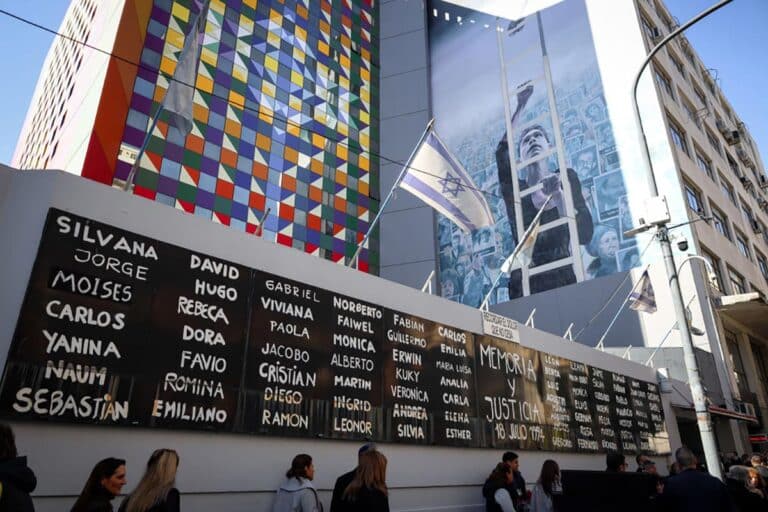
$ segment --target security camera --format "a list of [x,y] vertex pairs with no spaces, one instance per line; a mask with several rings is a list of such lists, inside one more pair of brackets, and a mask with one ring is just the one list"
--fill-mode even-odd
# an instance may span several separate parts
[[688,239],[684,236],[680,236],[677,241],[677,246],[680,251],[684,252],[688,250],[689,246]]

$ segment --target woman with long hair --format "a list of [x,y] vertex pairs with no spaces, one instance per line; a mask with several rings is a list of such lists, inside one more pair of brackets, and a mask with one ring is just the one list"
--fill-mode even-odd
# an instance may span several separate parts
[[174,486],[179,460],[177,452],[171,449],[158,449],[153,452],[148,461],[146,470],[140,481],[134,490],[121,504],[119,512],[180,512],[180,493]]
[[382,453],[376,450],[369,450],[359,455],[359,463],[353,479],[343,492],[342,496],[340,512],[389,512],[388,493],[386,482],[387,459]]
[[312,457],[306,454],[299,454],[294,457],[290,468],[286,473],[286,479],[279,487],[273,508],[273,512],[322,512],[322,507],[316,491],[311,482],[315,473]]
[[93,469],[80,495],[72,508],[70,512],[112,512],[113,508],[111,502],[121,491],[126,482],[126,471],[125,460],[109,457],[98,462]]
[[503,462],[499,462],[490,474],[483,487],[483,495],[486,500],[486,512],[515,512],[512,497],[508,489],[514,481],[514,474],[510,466]]
[[15,442],[15,436],[11,427],[4,423],[0,423],[0,482],[2,486],[2,497],[0,503],[0,510],[7,510],[15,512],[34,512],[34,506],[30,494],[36,488],[37,480],[35,474],[27,465],[27,458],[18,454]]
[[560,481],[560,471],[557,462],[553,460],[545,460],[542,467],[540,475],[532,494],[530,512],[553,512],[552,496],[556,493],[562,492]]

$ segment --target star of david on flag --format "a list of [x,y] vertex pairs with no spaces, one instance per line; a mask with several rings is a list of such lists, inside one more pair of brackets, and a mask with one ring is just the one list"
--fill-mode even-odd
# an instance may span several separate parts
[[490,209],[484,196],[476,187],[468,173],[459,162],[450,152],[434,131],[430,130],[408,164],[408,170],[398,185],[411,193],[448,218],[466,232],[493,225],[494,221]]
[[647,270],[645,270],[637,287],[630,295],[629,307],[634,310],[641,311],[649,313],[653,313],[657,311],[657,307],[655,299],[655,293]]

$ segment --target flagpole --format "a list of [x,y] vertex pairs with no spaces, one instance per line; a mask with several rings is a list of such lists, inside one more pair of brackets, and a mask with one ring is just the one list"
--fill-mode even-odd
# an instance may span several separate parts
[[380,218],[386,206],[392,197],[395,190],[408,170],[414,156],[434,124],[435,119],[432,118],[427,125],[419,140],[399,174],[385,199],[381,204],[379,210],[370,225],[363,239],[358,245],[356,250],[347,266],[351,266],[354,264],[356,269],[359,254],[372,233],[374,227]]
[[145,152],[152,134],[157,124],[164,107],[162,101],[145,136],[144,140],[135,160],[126,179],[123,189],[126,192],[130,191],[132,185],[139,167],[141,159]]
[[508,273],[517,256],[521,251],[523,246],[528,239],[531,233],[538,223],[544,211],[552,196],[550,193],[546,199],[542,206],[537,213],[533,220],[524,233],[522,239],[518,243],[512,253],[502,265],[499,273],[486,296],[478,309],[481,310],[488,310],[488,304],[491,295],[497,286],[502,276]]
[[[195,42],[200,36],[200,30],[199,23],[202,18],[204,24],[206,21],[210,0],[205,0],[191,25],[190,33],[186,35],[180,58],[176,69],[170,79],[169,86],[166,91],[164,98],[160,103],[155,115],[149,128],[145,135],[142,145],[130,170],[123,187],[123,191],[128,192],[130,191],[139,168],[141,160],[146,151],[149,141],[162,113],[165,109],[165,104],[169,97],[169,93],[174,86],[178,87],[179,83],[187,87],[192,88],[194,93],[194,77],[191,83],[183,82],[177,79],[177,74],[179,70],[179,66],[184,59],[184,55],[188,52],[191,37],[195,38]],[[195,62],[195,70],[199,65],[200,49],[196,49]],[[189,122],[192,123],[191,116],[191,112]]]
[[[596,348],[604,351],[604,347],[603,343],[608,333],[611,329],[626,305],[630,298],[632,294],[640,283],[643,282],[643,279],[639,279],[632,287],[618,310],[614,316],[599,340],[595,347]],[[647,265],[643,272],[647,271],[650,265]]]

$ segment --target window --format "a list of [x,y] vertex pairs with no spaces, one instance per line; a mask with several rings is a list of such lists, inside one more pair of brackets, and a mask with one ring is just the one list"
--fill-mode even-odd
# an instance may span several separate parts
[[691,186],[686,183],[685,188],[686,197],[689,208],[695,212],[700,215],[704,215],[704,210],[702,201],[699,192]]
[[670,52],[669,51],[669,56],[675,67],[681,75],[681,76],[685,77],[685,74],[683,65],[679,59],[679,58]]
[[643,28],[643,30],[648,38],[652,41],[657,36],[658,30],[645,16],[641,16],[641,20]]
[[726,343],[730,357],[730,361],[739,392],[742,397],[748,396],[749,390],[742,358],[736,335],[732,332],[725,330],[725,337]]
[[741,173],[737,163],[735,161],[730,155],[726,153],[726,158],[730,168],[732,172],[735,176],[739,178],[741,177]]
[[741,294],[746,293],[746,289],[743,277],[736,271],[729,267],[729,279],[733,294]]
[[722,149],[719,141],[709,130],[705,130],[710,145],[721,157],[722,155]]
[[724,291],[722,271],[721,272],[720,260],[715,257],[708,251],[702,248],[702,255],[710,264],[715,274],[717,290]]
[[682,99],[682,105],[685,112],[687,116],[691,121],[695,125],[699,128],[701,128],[701,123],[696,111],[686,99]]
[[683,152],[690,157],[690,152],[685,136],[684,132],[675,122],[668,118],[669,123],[669,127],[670,133],[674,144]]
[[721,187],[724,193],[731,201],[735,205],[737,205],[734,189],[728,180],[722,174],[718,173]]
[[763,345],[755,339],[750,337],[750,342],[753,356],[764,391],[768,391],[768,353]]
[[757,251],[756,252],[756,256],[757,264],[760,270],[763,277],[768,281],[768,261],[764,255]]
[[696,162],[698,167],[703,171],[712,179],[714,179],[714,175],[712,167],[711,161],[705,157],[701,155],[700,151],[696,149]]
[[751,261],[751,254],[748,243],[745,236],[737,230],[735,230],[735,234],[736,244],[740,253],[746,258]]
[[693,88],[696,95],[700,101],[703,107],[707,107],[708,105],[707,100],[705,95],[698,87],[694,85]]
[[658,84],[666,93],[668,95],[674,100],[675,98],[674,92],[671,83],[671,81],[667,75],[658,69],[654,67],[655,77]]
[[752,229],[755,223],[755,219],[752,211],[750,207],[745,204],[743,200],[741,202],[741,210],[747,224],[750,229]]
[[713,224],[715,229],[726,238],[729,240],[731,240],[730,232],[726,221],[725,220],[725,215],[721,211],[714,207],[711,208],[713,220]]

